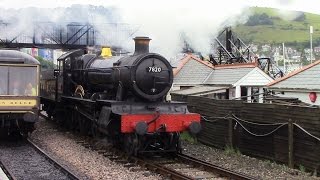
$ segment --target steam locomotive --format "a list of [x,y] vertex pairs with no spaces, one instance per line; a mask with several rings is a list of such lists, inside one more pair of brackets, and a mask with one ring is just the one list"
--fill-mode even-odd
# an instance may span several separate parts
[[105,57],[94,54],[87,54],[82,50],[76,50],[68,52],[58,58],[58,68],[53,71],[47,71],[42,73],[41,87],[41,102],[45,111],[63,124],[71,128],[78,130],[82,133],[97,136],[106,136],[113,145],[120,146],[129,154],[134,155],[142,154],[146,152],[176,152],[181,151],[180,140],[180,133],[184,131],[188,131],[193,134],[198,134],[201,128],[200,121],[200,115],[189,112],[185,103],[177,102],[166,102],[165,98],[172,85],[173,79],[173,73],[172,68],[168,61],[161,55],[154,53],[149,53],[149,43],[151,39],[147,37],[135,37],[135,50],[134,55]]
[[34,130],[34,123],[38,121],[39,101],[38,93],[39,91],[39,80],[40,64],[38,60],[27,54],[14,50],[0,50],[0,136],[15,135],[20,134],[25,137]]

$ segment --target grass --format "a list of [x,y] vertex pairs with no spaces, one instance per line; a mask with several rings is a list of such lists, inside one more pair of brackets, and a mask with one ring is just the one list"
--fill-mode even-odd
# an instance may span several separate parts
[[197,141],[196,137],[192,136],[191,134],[187,132],[183,132],[183,134],[182,132],[180,136],[181,140],[183,140],[189,142],[193,144],[196,144],[197,142]]
[[241,154],[240,150],[238,148],[234,148],[228,145],[226,145],[224,151],[225,154],[230,155],[235,155],[240,156]]
[[299,165],[299,170],[302,172],[306,172],[306,170],[304,166],[303,165]]
[[[248,42],[261,43],[271,43],[294,42],[308,42],[310,38],[309,29],[310,25],[312,25],[314,30],[313,33],[313,39],[320,39],[320,15],[309,13],[305,13],[305,21],[294,21],[283,18],[284,11],[278,9],[268,8],[254,7],[249,10],[254,14],[259,14],[266,13],[270,17],[272,17],[274,25],[263,25],[251,26],[239,25],[234,27],[234,31],[243,39]],[[294,14],[294,11],[287,11],[286,14]]]

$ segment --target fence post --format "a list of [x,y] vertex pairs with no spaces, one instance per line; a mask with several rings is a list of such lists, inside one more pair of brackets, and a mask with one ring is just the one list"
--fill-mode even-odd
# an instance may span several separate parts
[[228,120],[228,141],[230,142],[228,142],[231,148],[233,148],[233,121],[230,117]]
[[293,151],[293,124],[292,119],[289,119],[288,124],[288,165],[290,168],[294,168]]

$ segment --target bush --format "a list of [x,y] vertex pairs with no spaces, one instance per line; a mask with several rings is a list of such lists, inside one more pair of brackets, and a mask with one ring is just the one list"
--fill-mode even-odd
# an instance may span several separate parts
[[235,155],[240,156],[241,154],[240,150],[238,148],[234,148],[228,145],[226,145],[225,148],[224,152],[226,153],[224,154],[231,155]]
[[261,14],[257,14],[250,16],[246,24],[245,25],[249,26],[264,25],[273,25],[273,21],[272,18],[271,18],[265,13]]
[[43,69],[54,69],[55,67],[56,66],[52,63],[54,62],[48,61],[39,56],[34,57],[40,62],[42,70]]
[[302,13],[298,15],[294,20],[295,21],[301,22],[306,20],[306,18],[305,13]]

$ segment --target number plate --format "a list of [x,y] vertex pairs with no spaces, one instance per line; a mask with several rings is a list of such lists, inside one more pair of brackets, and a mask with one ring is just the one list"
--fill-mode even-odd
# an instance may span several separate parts
[[162,72],[162,68],[161,67],[151,66],[153,67],[149,67],[147,68],[147,72],[154,73],[158,73]]

